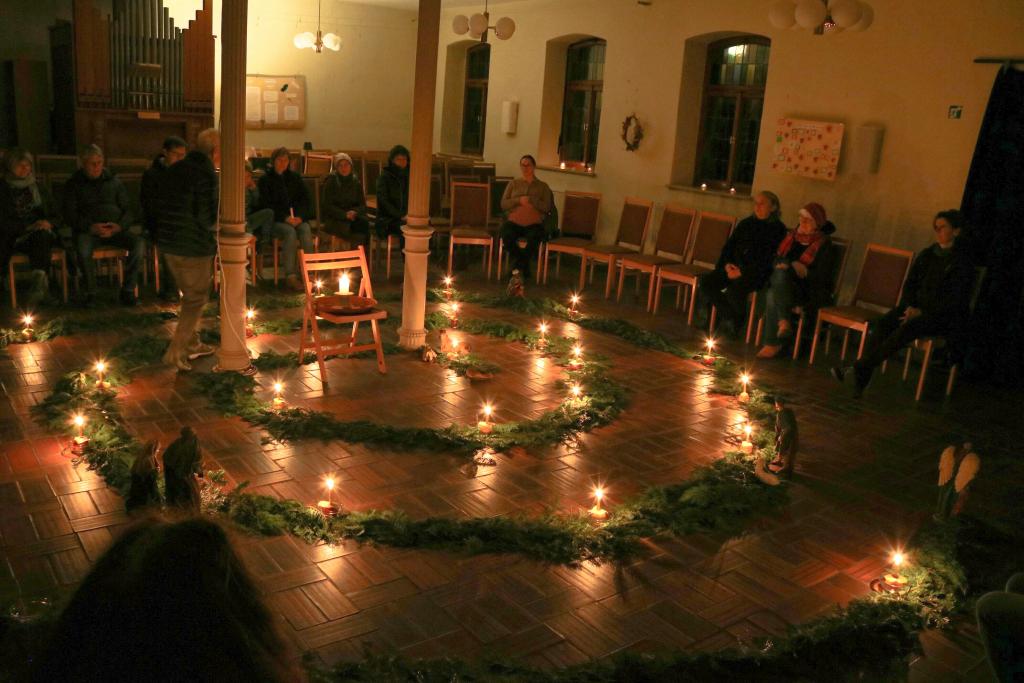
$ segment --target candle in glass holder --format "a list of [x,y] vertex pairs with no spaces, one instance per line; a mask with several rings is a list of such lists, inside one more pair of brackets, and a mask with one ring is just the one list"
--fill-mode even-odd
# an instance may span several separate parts
[[22,330],[22,336],[24,341],[31,341],[34,336],[34,329],[31,327],[34,321],[34,317],[30,314],[24,314],[22,318],[23,329]]
[[483,434],[491,434],[493,427],[491,420],[493,413],[493,408],[489,402],[483,406],[483,411],[484,419],[478,422],[478,429]]
[[592,518],[599,520],[607,519],[608,511],[602,507],[602,503],[604,495],[604,491],[602,487],[596,487],[593,492],[593,496],[595,500],[595,504],[589,511]]
[[754,451],[754,446],[751,439],[753,427],[748,421],[743,428],[744,434],[744,438],[741,444],[741,451],[746,454],[750,454]]
[[81,414],[76,414],[72,419],[72,424],[77,428],[78,434],[73,438],[72,452],[76,455],[80,456],[84,454],[84,451],[89,442],[89,438],[84,435],[84,426],[86,422],[85,416]]
[[253,325],[256,313],[254,308],[251,307],[246,310],[245,319],[245,331],[246,337],[251,337],[255,336]]
[[94,364],[94,369],[97,375],[96,387],[99,389],[106,389],[110,387],[110,383],[105,381],[104,377],[106,369],[106,364],[104,360],[99,360]]
[[325,479],[325,485],[328,492],[328,496],[327,500],[322,500],[318,502],[317,507],[325,517],[332,517],[338,514],[338,507],[333,504],[332,495],[335,482],[331,476]]
[[277,381],[273,383],[274,396],[272,405],[275,410],[284,407],[286,402],[282,395],[283,389],[283,382]]
[[339,278],[339,287],[338,294],[344,296],[351,295],[350,285],[351,281],[346,271]]
[[892,572],[884,575],[883,579],[886,585],[890,590],[897,591],[901,590],[906,587],[908,581],[907,577],[900,574],[900,568],[906,560],[905,554],[900,551],[896,551],[891,555]]
[[742,390],[738,397],[738,402],[745,403],[749,402],[748,385],[750,381],[750,377],[746,372],[740,375],[740,380],[742,384]]

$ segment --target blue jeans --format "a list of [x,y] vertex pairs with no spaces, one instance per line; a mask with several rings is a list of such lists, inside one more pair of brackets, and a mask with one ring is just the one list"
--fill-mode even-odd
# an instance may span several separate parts
[[281,240],[281,264],[285,277],[296,275],[297,271],[297,252],[299,241],[305,253],[314,253],[314,247],[311,227],[307,222],[303,222],[295,227],[285,223],[274,223],[272,227],[273,238]]
[[271,234],[274,223],[273,210],[269,208],[254,211],[246,217],[246,232],[257,237],[258,245],[262,248],[269,244],[271,240]]
[[143,237],[131,234],[124,230],[108,238],[101,238],[90,233],[79,233],[76,238],[76,245],[80,265],[85,275],[85,290],[88,295],[94,294],[96,290],[96,264],[92,257],[95,249],[101,247],[114,247],[127,250],[129,254],[126,265],[125,279],[122,288],[123,292],[133,294],[138,282],[138,277],[145,253],[145,241]]
[[795,275],[791,267],[787,268],[776,268],[772,272],[766,297],[764,333],[763,338],[765,345],[774,346],[779,344],[778,333],[778,324],[780,320],[788,320],[794,307],[798,304],[797,297],[798,293]]

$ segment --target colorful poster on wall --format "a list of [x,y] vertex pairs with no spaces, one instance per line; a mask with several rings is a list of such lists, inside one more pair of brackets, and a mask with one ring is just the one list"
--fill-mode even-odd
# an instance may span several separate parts
[[781,172],[830,181],[835,179],[838,165],[844,129],[844,124],[783,118],[778,120],[772,160],[772,169]]

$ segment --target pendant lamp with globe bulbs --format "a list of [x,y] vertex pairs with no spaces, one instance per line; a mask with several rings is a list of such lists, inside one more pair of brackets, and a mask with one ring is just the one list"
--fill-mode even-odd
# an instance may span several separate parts
[[863,31],[870,27],[874,19],[874,12],[871,6],[860,0],[777,0],[769,7],[769,21],[777,28],[797,28],[809,30],[818,35],[841,32],[845,30],[854,31]]
[[308,48],[312,49],[317,53],[321,53],[324,48],[334,51],[339,51],[341,47],[341,40],[339,36],[333,33],[322,34],[320,23],[320,0],[318,0],[318,7],[317,30],[315,35],[311,32],[303,32],[294,36],[293,41],[294,46],[299,49],[304,49]]
[[459,35],[469,34],[470,37],[484,43],[488,42],[488,33],[491,29],[497,38],[504,40],[511,38],[517,28],[515,23],[510,17],[501,17],[493,26],[489,25],[490,19],[487,3],[485,1],[485,11],[468,17],[461,15],[454,17],[452,27],[454,32]]

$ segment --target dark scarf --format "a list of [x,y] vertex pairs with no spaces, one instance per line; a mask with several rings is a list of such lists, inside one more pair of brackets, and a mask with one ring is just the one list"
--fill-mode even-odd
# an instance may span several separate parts
[[786,256],[796,241],[806,246],[806,248],[800,256],[798,260],[806,266],[810,266],[813,262],[819,250],[824,243],[827,235],[820,230],[810,235],[799,234],[797,230],[791,230],[782,241],[779,246],[777,251],[777,255],[782,257]]
[[42,205],[42,198],[34,174],[30,174],[24,178],[10,177],[6,179],[7,184],[11,187],[18,190],[30,189],[32,194],[32,206],[34,207]]

